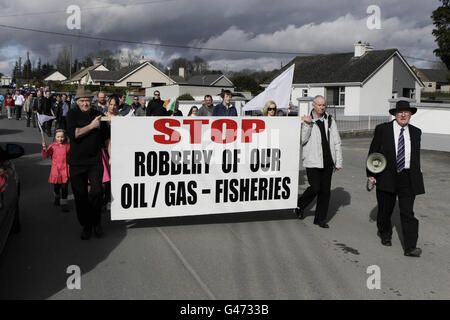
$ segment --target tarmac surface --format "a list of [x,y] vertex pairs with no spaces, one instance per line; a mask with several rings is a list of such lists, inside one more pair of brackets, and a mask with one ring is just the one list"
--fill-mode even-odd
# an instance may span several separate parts
[[[330,229],[322,229],[313,224],[314,205],[306,210],[307,218],[298,221],[291,210],[128,221],[109,221],[108,212],[104,214],[105,238],[80,241],[79,234],[81,229],[77,221],[71,191],[69,197],[70,213],[64,213],[52,204],[53,190],[47,182],[50,169],[50,160],[41,158],[40,135],[36,128],[25,128],[25,121],[8,120],[3,117],[0,121],[0,143],[13,142],[23,145],[27,153],[15,162],[21,177],[22,188],[20,206],[22,233],[11,235],[0,258],[0,299],[450,299],[450,216],[448,191],[450,184],[450,153],[422,150],[422,169],[427,193],[416,198],[415,213],[420,222],[418,246],[424,250],[421,258],[404,257],[397,205],[393,217],[393,247],[382,247],[376,228],[376,206],[375,191],[367,192],[364,165],[371,138],[349,138],[343,140],[344,169],[333,176],[330,208],[328,216]],[[77,265],[81,270],[81,290],[69,290],[66,285],[72,273],[67,273],[68,266]],[[373,283],[372,266],[378,266],[380,273],[380,289],[369,289],[367,283]],[[307,188],[305,170],[300,168],[300,193]]]

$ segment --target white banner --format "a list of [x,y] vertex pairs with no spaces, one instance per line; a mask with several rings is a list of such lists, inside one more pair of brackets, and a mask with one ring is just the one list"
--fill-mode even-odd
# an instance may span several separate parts
[[299,162],[300,130],[300,119],[296,117],[225,117],[172,117],[168,118],[146,117],[113,117],[111,137],[111,174],[112,194],[111,219],[119,220],[198,215],[295,208],[297,203]]

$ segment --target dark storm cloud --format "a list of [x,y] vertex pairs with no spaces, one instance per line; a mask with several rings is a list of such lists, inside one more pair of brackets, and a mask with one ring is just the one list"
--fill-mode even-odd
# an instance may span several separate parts
[[[154,1],[150,4],[135,4],[152,1],[63,1],[49,0],[32,2],[21,0],[3,4],[1,16],[21,13],[59,11],[58,13],[31,15],[19,17],[0,17],[0,24],[18,26],[71,34],[87,34],[98,37],[180,45],[201,45],[212,47],[253,50],[308,52],[327,52],[350,51],[355,40],[370,41],[376,48],[397,47],[405,54],[433,59],[434,39],[431,34],[431,12],[440,5],[438,0],[395,0],[371,1],[345,0],[329,1],[321,0],[307,1],[291,0],[277,1],[269,0],[230,0],[225,2],[216,0],[190,0]],[[61,45],[73,44],[75,56],[83,56],[100,48],[109,49],[127,48],[153,57],[166,64],[170,57],[179,56],[191,57],[197,54],[215,63],[229,64],[231,69],[251,65],[253,59],[278,66],[281,60],[289,60],[291,56],[226,53],[140,45],[124,44],[48,35],[26,31],[18,31],[0,28],[0,41],[3,56],[6,48],[19,46],[31,51],[32,55],[52,62]],[[368,15],[366,11],[369,5],[377,5],[381,8],[382,30],[368,30],[365,24]],[[79,5],[81,9],[81,31],[67,29],[66,22],[69,15],[64,11],[70,5]],[[253,67],[260,66],[256,61]]]

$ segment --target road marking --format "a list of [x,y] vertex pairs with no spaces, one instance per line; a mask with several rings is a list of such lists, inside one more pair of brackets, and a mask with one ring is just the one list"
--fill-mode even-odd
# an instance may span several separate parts
[[191,274],[205,292],[209,297],[209,298],[213,300],[217,300],[217,299],[200,277],[195,271],[193,268],[184,257],[181,252],[170,239],[164,231],[159,227],[157,229],[160,234],[161,234],[178,257],[186,268]]

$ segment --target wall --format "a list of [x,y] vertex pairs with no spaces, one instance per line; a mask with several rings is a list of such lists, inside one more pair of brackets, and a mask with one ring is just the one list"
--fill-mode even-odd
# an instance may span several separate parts
[[418,104],[412,104],[419,109],[416,114],[411,117],[410,123],[415,126],[416,126],[422,130],[422,141],[421,143],[422,149],[445,151],[450,152],[450,104],[445,104],[422,103]]
[[232,83],[225,78],[221,78],[218,82],[214,83],[214,86],[233,86],[233,83]]
[[57,73],[54,73],[48,77],[43,80],[45,81],[62,81],[67,79],[66,77],[59,72],[55,72]]
[[[436,92],[436,82],[424,82],[425,88],[422,90],[425,92]],[[429,87],[429,85],[430,84],[433,86]]]
[[[399,97],[403,95],[403,88],[416,88],[416,81],[413,75],[409,71],[405,64],[401,61],[399,57],[394,56],[393,60],[394,64],[393,75],[393,83],[392,92],[398,92]],[[417,95],[417,89],[416,92]]]
[[227,90],[231,90],[229,91],[234,92],[234,88],[223,87],[219,87],[197,86],[187,86],[184,85],[180,86],[180,95],[183,94],[189,93],[190,94],[195,98],[201,99],[207,94],[211,95],[214,99],[219,99],[219,94],[221,93],[222,89]]
[[362,88],[358,86],[346,86],[345,89],[345,103],[344,114],[349,116],[352,115],[358,115],[360,114],[361,102],[361,96]]
[[115,83],[115,87],[120,86],[120,87],[127,86],[127,82],[142,82],[142,87],[144,88],[151,87],[152,82],[157,82],[169,84],[175,83],[169,78],[161,72],[152,66],[147,64],[143,67],[126,78],[123,81]]
[[298,100],[296,99],[303,97],[302,94],[303,89],[307,89],[308,91],[308,97],[315,97],[316,95],[320,95],[325,96],[325,88],[323,87],[309,87],[305,86],[303,87],[293,87],[291,94],[291,104],[296,105],[298,105]]
[[388,100],[392,98],[393,77],[394,62],[392,58],[389,62],[384,65],[382,69],[375,73],[375,75],[366,82],[361,89],[359,115],[384,115],[388,114],[389,104]]
[[176,84],[177,85],[171,85],[156,87],[147,87],[145,90],[145,96],[148,97],[153,98],[153,94],[155,90],[156,90],[160,91],[161,97],[162,100],[166,100],[171,98],[174,97],[178,97],[180,94],[180,86]]

